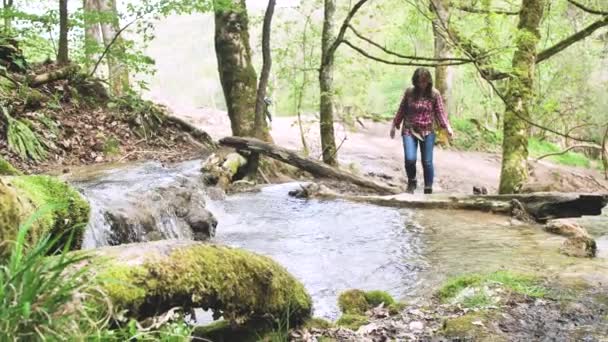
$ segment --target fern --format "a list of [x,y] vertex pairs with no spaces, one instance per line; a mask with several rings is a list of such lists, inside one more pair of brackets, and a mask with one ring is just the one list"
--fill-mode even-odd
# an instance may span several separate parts
[[35,132],[30,129],[26,123],[17,119],[12,118],[8,113],[5,107],[2,107],[2,111],[7,121],[7,138],[10,149],[19,155],[22,159],[30,158],[37,162],[45,160],[47,156],[47,152],[46,147],[42,140]]

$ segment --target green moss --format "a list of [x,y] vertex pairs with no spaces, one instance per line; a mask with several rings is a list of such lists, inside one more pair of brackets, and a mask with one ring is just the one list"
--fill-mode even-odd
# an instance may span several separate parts
[[336,323],[337,325],[354,331],[358,330],[362,326],[368,324],[369,322],[368,318],[364,316],[355,314],[343,314],[340,318]]
[[321,318],[320,318],[315,317],[308,320],[304,323],[303,327],[307,329],[328,329],[334,327],[334,324],[331,322]]
[[302,285],[281,266],[267,257],[261,256],[242,250],[213,245],[199,244],[174,250],[165,258],[148,258],[143,264],[136,266],[126,265],[115,270],[111,269],[103,274],[116,281],[104,281],[104,286],[115,304],[121,309],[127,309],[133,315],[140,317],[148,317],[176,306],[187,308],[201,307],[212,310],[216,316],[222,316],[229,321],[244,322],[252,318],[268,316],[278,318],[289,317],[292,322],[302,322],[310,315],[312,306],[311,299]]
[[144,280],[147,273],[143,267],[121,265],[114,262],[103,262],[98,275],[98,279],[102,284],[107,295],[112,299],[113,305],[121,308],[128,306],[137,306],[143,304],[146,297],[146,288],[134,285]]
[[449,319],[445,321],[441,333],[446,337],[450,339],[458,339],[476,341],[502,341],[506,339],[502,336],[493,335],[485,329],[485,326],[492,322],[490,314],[483,312],[474,312],[458,317]]
[[372,290],[374,291],[369,291],[365,292],[365,297],[368,304],[372,307],[376,307],[382,304],[385,306],[389,306],[395,303],[395,301],[391,295],[384,291],[376,290]]
[[[13,189],[8,186],[0,179],[0,237],[2,242],[7,241],[14,240],[20,220],[20,212],[16,196]],[[5,249],[10,246],[3,246],[0,250],[0,256],[6,253]]]
[[369,309],[369,305],[367,301],[365,292],[356,289],[352,289],[341,293],[338,299],[338,305],[343,314],[358,314],[362,315]]
[[40,213],[34,226],[35,228],[31,233],[31,239],[37,239],[46,234],[50,234],[53,237],[62,236],[60,243],[62,246],[67,241],[71,232],[74,232],[73,241],[73,247],[76,249],[80,247],[86,223],[88,222],[90,209],[89,205],[76,190],[66,183],[52,177],[46,176],[18,176],[10,179],[11,184],[14,186],[19,197],[29,199],[35,210]]
[[0,156],[0,176],[15,176],[23,174],[15,168],[8,162],[5,159]]
[[397,302],[388,306],[389,314],[390,315],[392,316],[397,315],[403,311],[408,305],[409,304],[401,302]]

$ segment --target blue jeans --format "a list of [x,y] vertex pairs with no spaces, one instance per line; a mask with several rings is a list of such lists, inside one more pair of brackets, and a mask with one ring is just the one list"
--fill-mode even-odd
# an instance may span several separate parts
[[423,141],[420,141],[412,135],[404,135],[403,140],[405,160],[405,167],[408,181],[416,180],[416,165],[418,144],[420,145],[420,149],[423,169],[425,188],[432,188],[434,175],[433,160],[433,150],[435,142],[435,133],[428,134],[430,135],[425,136]]

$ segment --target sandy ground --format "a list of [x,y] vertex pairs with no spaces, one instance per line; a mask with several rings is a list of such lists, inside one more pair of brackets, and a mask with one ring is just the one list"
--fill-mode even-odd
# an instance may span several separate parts
[[[346,129],[342,124],[336,124],[336,144],[342,144],[339,150],[340,164],[362,174],[371,174],[382,177],[388,176],[388,182],[404,186],[405,180],[402,141],[398,138],[390,139],[388,135],[390,123],[376,123],[369,121],[363,121],[363,126],[359,125],[354,129]],[[490,153],[468,152],[437,148],[434,152],[435,176],[434,191],[439,192],[464,193],[472,193],[473,186],[485,186],[489,192],[495,192],[499,183],[500,169],[500,155]],[[545,161],[537,163],[532,163],[531,180],[536,191],[547,191],[551,190],[585,192],[608,191],[608,182],[604,181],[600,172],[593,170],[555,165]],[[203,108],[182,108],[171,106],[176,115],[181,116],[212,135],[215,140],[230,134],[230,123],[226,112]],[[276,117],[272,124],[271,134],[276,144],[292,149],[303,150],[296,117]],[[317,125],[311,116],[304,120],[305,136],[311,151],[311,156],[316,158],[320,157],[320,142]],[[422,184],[422,168],[418,162],[418,180]]]

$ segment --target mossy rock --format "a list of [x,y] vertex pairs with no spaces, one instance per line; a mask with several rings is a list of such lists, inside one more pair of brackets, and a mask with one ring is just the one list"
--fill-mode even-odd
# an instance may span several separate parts
[[10,164],[10,163],[0,156],[0,176],[17,176],[23,174]]
[[150,243],[125,245],[95,250],[100,271],[99,275],[103,287],[117,309],[127,310],[128,315],[138,318],[150,317],[166,311],[175,306],[180,306],[186,310],[199,307],[213,311],[215,317],[221,316],[225,319],[236,324],[244,323],[256,318],[267,317],[282,319],[289,313],[289,318],[292,324],[301,323],[310,316],[312,308],[311,299],[302,284],[292,276],[280,265],[269,258],[238,249],[191,241],[169,240]]
[[449,319],[445,321],[442,329],[441,334],[451,340],[478,341],[491,341],[495,342],[506,341],[507,339],[503,336],[490,330],[489,326],[493,320],[493,316],[490,312],[481,311],[479,312],[472,312],[459,317]]
[[343,314],[351,314],[364,315],[366,311],[367,311],[382,304],[386,307],[390,307],[391,305],[395,305],[395,301],[391,295],[384,291],[376,290],[366,292],[355,289],[351,289],[341,293],[338,299],[338,305]]
[[362,315],[369,309],[369,305],[367,301],[365,292],[356,289],[353,289],[342,292],[339,296],[338,301],[338,305],[343,314],[347,314]]
[[359,329],[363,325],[369,324],[369,320],[366,316],[354,314],[343,314],[336,323],[336,325],[355,331]]
[[[31,243],[38,241],[41,237],[49,235],[53,238],[59,238],[57,248],[62,247],[72,235],[72,249],[80,248],[86,223],[88,222],[90,209],[89,205],[76,190],[69,185],[55,178],[47,176],[16,176],[14,177],[0,177],[0,184],[0,238],[4,241],[14,241],[20,225],[26,223],[31,224],[27,240]],[[5,255],[11,244],[3,244],[0,248],[0,255]]]
[[365,292],[365,297],[368,304],[372,307],[376,307],[382,304],[386,307],[391,306],[389,305],[395,304],[395,300],[390,294],[385,291],[375,290]]

